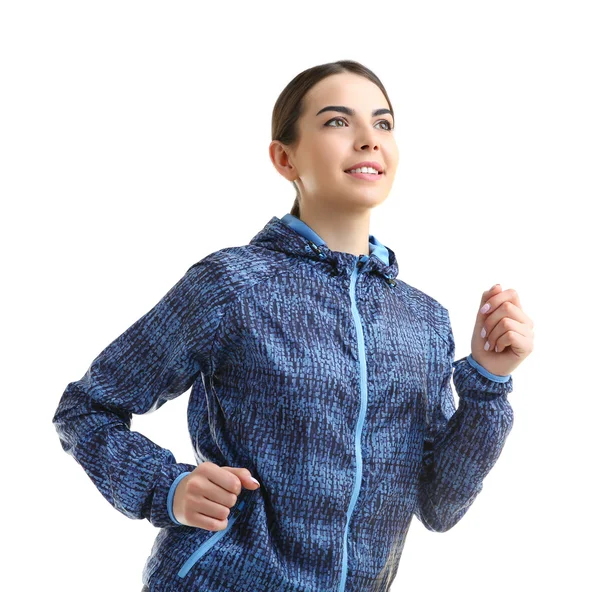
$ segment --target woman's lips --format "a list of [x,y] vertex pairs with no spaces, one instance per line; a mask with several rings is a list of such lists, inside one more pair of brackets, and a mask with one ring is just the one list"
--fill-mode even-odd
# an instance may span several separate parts
[[345,171],[344,172],[348,175],[357,179],[361,179],[369,181],[376,181],[380,179],[383,175],[384,173],[377,174],[363,173],[352,173]]

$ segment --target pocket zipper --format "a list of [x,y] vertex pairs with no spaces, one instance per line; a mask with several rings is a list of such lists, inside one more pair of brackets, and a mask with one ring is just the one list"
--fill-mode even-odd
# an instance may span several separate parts
[[182,578],[185,577],[199,559],[207,553],[221,538],[227,534],[237,519],[241,510],[245,505],[246,501],[242,500],[237,507],[233,508],[228,517],[228,524],[226,528],[217,532],[206,540],[187,560],[178,572],[178,576]]

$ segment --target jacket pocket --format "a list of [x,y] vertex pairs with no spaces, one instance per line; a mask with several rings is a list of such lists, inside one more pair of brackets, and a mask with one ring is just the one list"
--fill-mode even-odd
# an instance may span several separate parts
[[198,548],[184,563],[178,573],[179,578],[184,578],[197,562],[208,553],[213,546],[221,539],[228,534],[238,518],[241,511],[246,504],[246,500],[244,499],[239,502],[237,506],[233,507],[228,517],[228,524],[225,529],[216,532],[202,543]]

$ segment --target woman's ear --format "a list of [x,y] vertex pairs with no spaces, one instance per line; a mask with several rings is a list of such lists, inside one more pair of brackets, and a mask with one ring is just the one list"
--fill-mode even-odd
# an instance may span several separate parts
[[288,180],[294,182],[298,177],[297,171],[291,160],[289,152],[290,148],[281,143],[280,141],[274,140],[269,144],[269,156],[274,166],[279,173]]

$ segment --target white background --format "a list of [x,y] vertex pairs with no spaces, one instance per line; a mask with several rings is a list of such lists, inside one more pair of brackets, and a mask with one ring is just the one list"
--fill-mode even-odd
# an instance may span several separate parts
[[[430,533],[414,518],[392,590],[498,591],[503,590],[597,590],[598,451],[598,222],[600,144],[598,3],[570,1],[314,3],[5,2],[0,11],[0,176],[3,278],[2,499],[5,550],[0,585],[3,590],[57,589],[69,591],[141,590],[141,571],[158,530],[147,522],[130,520],[107,503],[78,464],[62,450],[51,420],[66,384],[83,376],[94,356],[159,301],[191,265],[216,249],[245,244],[273,217],[289,213],[295,196],[292,185],[277,173],[268,157],[272,108],[280,92],[298,72],[321,63],[352,58],[372,69],[385,84],[395,111],[400,160],[394,186],[386,202],[372,212],[371,232],[398,255],[400,278],[436,298],[450,310],[458,357],[467,356],[481,293],[497,282],[518,292],[524,310],[535,323],[535,350],[513,374],[514,425],[501,456],[468,514],[448,533]],[[195,462],[185,422],[188,392],[155,413],[134,418],[132,427],[173,452],[179,462]]]

